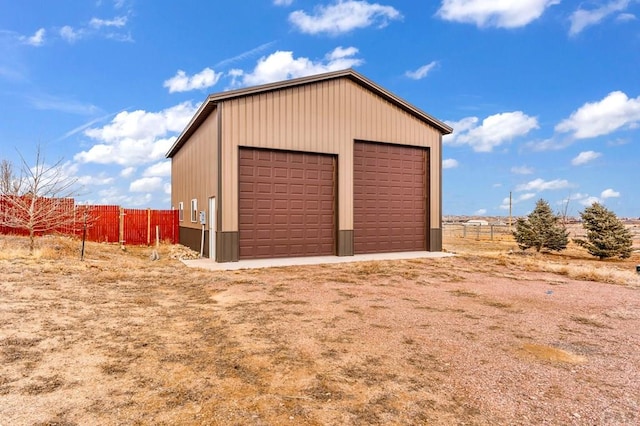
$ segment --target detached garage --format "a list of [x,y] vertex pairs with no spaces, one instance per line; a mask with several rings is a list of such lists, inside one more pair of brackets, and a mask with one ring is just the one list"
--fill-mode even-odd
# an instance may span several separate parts
[[347,256],[356,254],[405,251],[440,251],[442,243],[441,216],[441,157],[442,135],[450,133],[452,129],[352,70],[346,70],[210,95],[166,155],[172,160],[172,205],[180,211],[180,242],[221,263],[246,259],[330,255]]

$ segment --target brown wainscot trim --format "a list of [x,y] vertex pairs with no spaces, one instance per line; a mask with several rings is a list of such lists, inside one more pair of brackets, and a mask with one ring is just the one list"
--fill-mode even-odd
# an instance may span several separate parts
[[354,256],[354,230],[338,230],[338,256]]
[[200,252],[201,236],[201,229],[190,228],[184,227],[179,227],[179,243],[184,246],[188,247],[195,251]]
[[216,251],[216,261],[220,263],[233,262],[237,262],[239,259],[239,233],[235,231],[233,232],[217,232]]
[[434,252],[438,252],[442,251],[442,228],[432,228],[430,231],[430,244],[429,251]]

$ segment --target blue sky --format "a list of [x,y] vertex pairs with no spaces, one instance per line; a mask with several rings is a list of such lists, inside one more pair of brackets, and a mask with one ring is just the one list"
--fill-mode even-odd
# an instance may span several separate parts
[[44,0],[0,1],[0,158],[18,163],[20,156],[31,159],[39,143],[49,163],[64,158],[65,173],[79,178],[83,201],[137,207],[170,208],[170,164],[163,156],[208,93],[351,67],[424,111],[455,127],[454,134],[444,138],[443,214],[507,215],[509,191],[513,193],[513,213],[528,214],[539,197],[547,200],[559,211],[567,201],[570,215],[598,200],[623,217],[640,217],[640,149],[640,2],[636,0],[519,0],[363,1],[349,0],[256,0],[236,2],[123,0],[65,1]]

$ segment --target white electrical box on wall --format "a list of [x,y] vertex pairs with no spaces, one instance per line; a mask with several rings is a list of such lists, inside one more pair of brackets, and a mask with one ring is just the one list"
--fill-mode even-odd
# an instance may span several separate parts
[[200,224],[205,225],[206,223],[206,216],[205,211],[200,211],[199,214],[199,220]]

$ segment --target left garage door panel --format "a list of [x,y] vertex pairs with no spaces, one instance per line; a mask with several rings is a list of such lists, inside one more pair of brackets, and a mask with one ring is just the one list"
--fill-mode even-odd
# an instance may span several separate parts
[[335,156],[327,155],[248,148],[240,148],[239,164],[239,258],[244,259],[328,255],[335,255],[335,233],[336,226],[335,209]]

